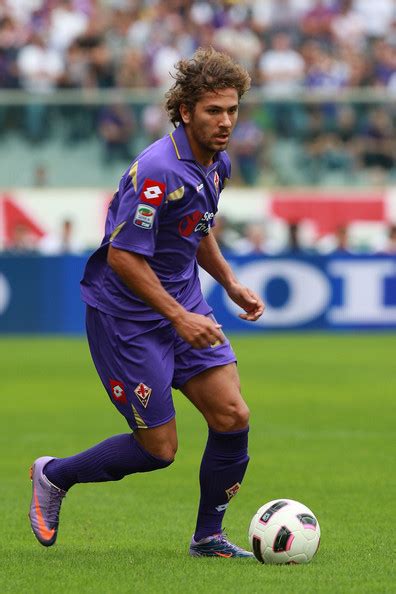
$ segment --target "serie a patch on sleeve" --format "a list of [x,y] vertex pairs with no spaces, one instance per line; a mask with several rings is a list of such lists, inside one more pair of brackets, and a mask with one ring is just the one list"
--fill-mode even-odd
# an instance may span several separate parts
[[154,220],[155,219],[156,209],[149,205],[140,203],[137,208],[133,222],[137,226],[144,229],[152,229]]

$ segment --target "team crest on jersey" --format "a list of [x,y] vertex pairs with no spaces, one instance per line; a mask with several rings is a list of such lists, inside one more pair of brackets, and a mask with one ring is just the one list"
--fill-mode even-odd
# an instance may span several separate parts
[[151,206],[144,204],[139,204],[137,208],[133,222],[135,225],[144,229],[150,229],[153,227],[154,217],[155,219],[156,210]]
[[134,391],[135,394],[144,408],[148,408],[147,407],[152,391],[152,389],[143,383],[141,381],[136,387]]
[[123,383],[117,380],[110,379],[110,383],[111,393],[114,401],[119,403],[122,404],[127,404],[127,400],[125,390]]
[[214,176],[214,183],[217,195],[219,192],[219,187],[220,179],[217,171],[215,171]]
[[238,482],[229,488],[225,490],[228,500],[229,500],[235,496],[238,492],[241,486],[239,482]]
[[165,187],[166,187],[164,183],[155,181],[150,179],[145,179],[142,190],[140,196],[140,201],[144,203],[149,204],[153,206],[158,206],[161,204],[165,191]]

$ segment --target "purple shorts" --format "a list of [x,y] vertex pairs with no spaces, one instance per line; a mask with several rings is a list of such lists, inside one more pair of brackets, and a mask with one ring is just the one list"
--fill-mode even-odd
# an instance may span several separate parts
[[[125,418],[132,429],[141,428],[152,428],[166,423],[175,416],[171,387],[179,389],[192,377],[212,367],[224,365],[235,362],[236,358],[227,338],[223,344],[205,349],[195,349],[178,336],[168,320],[138,321],[128,320],[111,316],[87,305],[86,324],[88,341],[95,367],[112,402]],[[213,317],[207,302],[203,301],[192,311]]]

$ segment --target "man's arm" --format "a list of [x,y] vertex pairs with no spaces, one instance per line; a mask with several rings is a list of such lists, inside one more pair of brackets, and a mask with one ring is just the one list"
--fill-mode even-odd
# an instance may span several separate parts
[[256,321],[262,314],[265,307],[263,302],[257,294],[239,283],[231,268],[223,256],[213,235],[210,233],[200,243],[197,254],[197,260],[199,265],[224,287],[230,298],[247,313],[238,315],[241,318],[250,321]]
[[107,260],[109,265],[131,291],[153,309],[158,312],[170,321],[179,335],[194,348],[205,348],[218,341],[224,342],[224,337],[220,330],[220,326],[208,317],[202,315],[189,312],[172,297],[162,286],[157,276],[142,255],[114,248],[110,245]]

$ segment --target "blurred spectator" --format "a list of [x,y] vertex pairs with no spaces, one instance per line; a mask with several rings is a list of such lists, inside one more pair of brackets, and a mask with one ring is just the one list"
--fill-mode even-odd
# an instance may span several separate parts
[[276,31],[292,31],[305,13],[313,7],[315,0],[251,0],[252,8],[252,17],[254,29],[262,33],[269,29]]
[[63,62],[58,53],[54,50],[49,48],[44,38],[37,33],[33,33],[30,38],[29,43],[23,47],[19,53],[17,63],[18,71],[22,88],[33,93],[49,93],[54,91],[60,78],[63,73]]
[[22,223],[17,223],[14,227],[11,240],[7,246],[6,251],[13,254],[18,255],[33,253],[37,250],[37,239],[35,235],[31,233],[30,229],[26,225]]
[[331,24],[331,30],[335,42],[355,50],[363,50],[366,45],[365,30],[363,18],[354,8],[353,0],[339,0],[339,13],[333,17]]
[[87,86],[89,61],[86,50],[83,46],[81,40],[76,40],[68,47],[64,55],[64,70],[58,80],[58,88],[71,89],[83,88]]
[[0,88],[14,88],[18,87],[18,83],[17,58],[18,54],[25,42],[27,37],[27,32],[9,16],[0,17]]
[[132,114],[129,108],[121,103],[114,103],[111,105],[103,107],[98,116],[98,133],[103,145],[103,160],[105,164],[110,164],[116,160],[131,161],[132,157],[130,150],[130,139],[133,129],[133,121]]
[[240,8],[240,12],[233,15],[233,19],[223,27],[216,29],[213,35],[213,44],[218,50],[223,51],[229,54],[251,72],[255,68],[255,64],[261,53],[263,48],[262,43],[255,33],[251,29],[247,20],[247,9]]
[[304,14],[301,20],[301,30],[304,34],[306,36],[312,39],[320,39],[327,44],[329,43],[331,36],[331,24],[334,17],[337,12],[335,7],[324,0],[316,0],[312,8]]
[[37,188],[45,187],[48,183],[47,172],[46,166],[42,164],[38,164],[34,169],[33,174],[33,180],[32,185]]
[[385,249],[385,252],[392,255],[396,255],[396,224],[394,224],[389,226],[388,233],[388,242]]
[[259,68],[264,91],[271,93],[285,93],[288,95],[292,93],[302,85],[304,70],[304,61],[300,54],[292,48],[292,42],[289,34],[282,32],[274,35],[271,42],[271,49],[263,53],[259,62]]
[[338,253],[349,253],[349,245],[348,230],[346,226],[340,226],[336,229],[335,236],[335,244],[334,251]]
[[383,40],[377,40],[373,46],[373,75],[372,85],[379,86],[387,87],[392,76],[396,71],[396,47],[389,44]]
[[129,49],[124,52],[117,66],[115,83],[117,87],[124,88],[142,88],[147,86],[147,79],[146,66],[143,53],[138,50],[133,48],[134,49]]
[[115,81],[115,72],[110,51],[108,47],[103,39],[99,39],[92,47],[89,52],[88,75],[87,77],[88,81],[88,87],[97,88],[110,88],[114,87]]
[[[263,53],[259,62],[259,71],[262,83],[262,88],[268,93],[275,96],[279,94],[287,98],[291,96],[302,86],[304,73],[304,61],[301,55],[292,48],[291,36],[283,31],[274,35],[271,42],[271,49]],[[279,102],[268,105],[268,110],[273,121],[276,132],[281,135],[288,137],[294,133],[298,116],[299,110],[294,104],[290,103],[286,104],[279,101]]]
[[[22,48],[18,56],[17,64],[20,82],[23,89],[31,93],[40,94],[48,94],[54,92],[58,82],[63,72],[63,63],[58,53],[47,46],[42,36],[35,33],[31,36],[29,44]],[[48,132],[47,125],[48,109],[43,102],[33,102],[25,106],[25,118],[24,122],[27,135],[31,140],[35,141],[42,140]]]
[[244,229],[243,237],[235,242],[233,250],[239,255],[262,255],[267,254],[270,250],[268,248],[264,225],[257,223],[248,223]]
[[326,91],[333,91],[347,85],[349,70],[347,64],[338,60],[327,50],[318,43],[311,42],[309,56],[310,63],[307,67],[304,83],[306,87],[314,89],[320,89]]
[[27,27],[31,21],[33,14],[37,11],[42,7],[42,0],[4,0],[4,6],[8,9],[10,16],[20,23],[25,27]]
[[74,236],[74,227],[72,219],[64,219],[61,223],[59,234],[52,235],[52,234],[46,236],[39,242],[38,247],[39,252],[45,255],[79,254],[83,251],[82,245],[80,243]]
[[88,21],[88,17],[79,10],[76,9],[72,0],[58,0],[58,1],[51,13],[49,21],[49,46],[58,50],[62,53],[68,48],[75,39],[85,31]]
[[318,240],[315,247],[318,252],[324,254],[335,253],[340,255],[345,254],[351,253],[350,246],[350,242],[348,228],[344,225],[339,225],[333,234],[324,235]]
[[233,132],[232,145],[232,150],[238,169],[241,181],[248,185],[254,185],[259,177],[261,166],[262,166],[261,157],[263,151],[264,137],[263,131],[255,122],[252,116],[251,110],[247,108],[242,108],[239,115],[238,122]]
[[287,240],[286,251],[292,254],[297,254],[303,252],[303,250],[300,239],[300,234],[299,223],[288,223],[288,236]]
[[365,34],[370,38],[379,38],[385,36],[390,27],[395,16],[395,5],[394,0],[354,0],[354,6],[357,13],[361,16]]
[[[157,139],[165,135],[169,130],[169,121],[164,110],[163,110],[161,106],[155,105],[148,105],[143,110],[140,119],[143,126],[144,134],[144,138],[143,142],[144,146],[153,142]],[[140,152],[140,150],[135,149],[135,152]]]
[[364,126],[360,134],[359,139],[360,156],[364,166],[368,168],[377,168],[385,171],[389,170],[394,166],[396,150],[393,122],[388,112],[383,108],[378,107],[369,112],[367,121]]
[[339,106],[334,117],[328,125],[325,119],[325,114],[320,109],[312,110],[308,124],[305,145],[306,155],[305,153],[306,165],[309,169],[312,181],[317,182],[324,173],[337,171],[352,175],[357,168],[358,154],[358,145],[356,141],[356,136],[358,128],[355,111],[348,106]]
[[215,218],[215,223],[211,230],[222,252],[232,251],[236,242],[238,238],[238,234],[234,231],[229,223],[228,219],[223,215],[217,214]]
[[311,108],[308,112],[306,122],[303,131],[303,150],[300,156],[301,162],[306,169],[311,183],[316,183],[322,174],[322,164],[323,142],[328,130],[323,111],[319,108]]
[[177,47],[175,40],[169,40],[166,44],[162,45],[154,54],[152,60],[152,67],[153,81],[155,85],[165,89],[172,85],[172,73],[174,73],[174,66],[182,57]]

